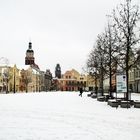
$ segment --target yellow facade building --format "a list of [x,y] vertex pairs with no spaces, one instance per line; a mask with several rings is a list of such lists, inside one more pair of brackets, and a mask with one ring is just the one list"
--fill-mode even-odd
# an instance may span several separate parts
[[87,81],[88,79],[86,75],[82,74],[81,74],[77,71],[74,69],[70,70],[69,70],[64,73],[60,79],[57,80],[59,81],[58,84],[59,90],[64,91],[79,91],[80,87],[84,88],[82,89],[86,89],[86,87],[88,87]]
[[[51,84],[51,73],[47,73],[47,77],[46,78],[46,73],[34,67],[29,65],[27,66],[23,66],[20,68],[15,65],[11,65],[13,66],[0,66],[0,93],[14,93],[35,92],[46,91],[50,88]],[[48,78],[49,74],[50,76],[48,80]],[[47,90],[46,88],[47,86]]]

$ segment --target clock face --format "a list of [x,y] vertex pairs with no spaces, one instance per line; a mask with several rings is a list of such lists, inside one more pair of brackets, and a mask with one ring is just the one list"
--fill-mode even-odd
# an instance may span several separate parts
[[33,57],[33,53],[27,53],[27,55],[26,53],[27,57]]

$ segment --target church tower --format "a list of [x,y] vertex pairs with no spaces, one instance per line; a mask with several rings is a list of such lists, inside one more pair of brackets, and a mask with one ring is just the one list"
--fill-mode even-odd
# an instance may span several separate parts
[[55,68],[55,77],[60,78],[61,78],[61,69],[60,64],[57,64]]
[[29,42],[29,47],[27,51],[26,51],[25,64],[26,65],[34,65],[35,64],[34,60],[35,61],[34,55],[34,51],[32,49],[32,44],[33,43]]

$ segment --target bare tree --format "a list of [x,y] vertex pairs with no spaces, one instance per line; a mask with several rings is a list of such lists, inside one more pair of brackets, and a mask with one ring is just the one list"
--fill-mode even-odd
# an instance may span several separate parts
[[128,83],[129,79],[129,75],[128,73],[130,69],[133,65],[135,65],[139,58],[137,54],[138,44],[140,40],[138,35],[140,30],[138,28],[138,23],[140,19],[139,7],[136,5],[132,5],[132,1],[130,0],[126,0],[124,4],[121,4],[114,10],[112,15],[116,30],[119,49],[118,48],[119,54],[119,58],[118,65],[126,72],[127,82],[127,89],[126,100],[130,99],[129,98],[129,92],[128,94],[129,89],[129,85]]
[[97,81],[99,77],[98,69],[98,65],[96,53],[93,53],[97,50],[94,48],[93,48],[90,53],[87,61],[87,66],[90,77],[91,75],[95,80],[95,94],[97,94],[98,90]]
[[112,23],[111,25],[109,21],[108,24],[106,28],[105,27],[105,31],[102,36],[103,39],[101,39],[103,46],[104,46],[102,52],[103,50],[104,54],[105,64],[104,62],[105,67],[106,77],[109,77],[109,89],[110,97],[112,97],[112,93],[113,89],[112,84],[112,77],[116,72],[117,66],[118,56],[117,58],[118,54],[118,46],[115,44],[117,44],[116,39],[116,33],[114,29],[114,25]]
[[105,66],[106,68],[106,59],[104,58],[107,58],[103,55],[105,55],[105,52],[104,39],[102,35],[98,35],[98,37],[95,44],[93,49],[90,53],[87,63],[87,68],[88,66],[91,75],[95,77],[95,91],[97,94],[97,80],[99,80],[99,90],[102,96],[104,93],[103,83],[105,76],[106,70]]

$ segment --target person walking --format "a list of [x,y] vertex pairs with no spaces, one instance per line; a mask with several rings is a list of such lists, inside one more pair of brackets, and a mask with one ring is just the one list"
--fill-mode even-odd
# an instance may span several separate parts
[[79,91],[80,91],[79,97],[80,95],[82,98],[83,88],[81,86]]

